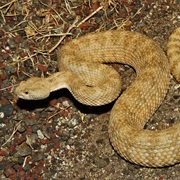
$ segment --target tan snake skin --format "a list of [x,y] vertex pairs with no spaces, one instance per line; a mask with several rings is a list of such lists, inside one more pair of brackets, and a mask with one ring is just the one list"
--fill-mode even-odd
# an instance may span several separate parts
[[63,88],[68,88],[75,98],[83,104],[94,106],[106,104],[117,98],[120,93],[121,87],[121,80],[118,73],[110,66],[106,63],[121,63],[130,65],[135,69],[137,76],[135,80],[117,100],[111,112],[109,126],[109,132],[110,140],[115,150],[123,157],[131,162],[145,166],[152,167],[158,167],[170,165],[180,162],[180,124],[176,124],[172,127],[162,130],[152,131],[143,129],[145,124],[162,102],[169,88],[170,74],[169,68],[180,83],[180,26],[171,36],[168,45],[168,52],[170,63],[161,48],[151,39],[139,33],[126,31],[113,31],[101,32],[84,36],[67,43],[58,51],[58,61],[59,71],[47,78],[39,78],[33,77],[26,81],[20,83],[15,92],[20,98],[27,99],[42,99],[48,97],[50,92]]

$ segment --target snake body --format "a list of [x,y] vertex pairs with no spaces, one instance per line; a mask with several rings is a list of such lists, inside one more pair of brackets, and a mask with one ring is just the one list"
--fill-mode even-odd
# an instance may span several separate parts
[[145,166],[152,167],[159,167],[171,165],[180,162],[180,124],[177,124],[172,127],[162,130],[152,131],[143,129],[145,124],[162,102],[166,94],[169,87],[170,77],[170,69],[179,83],[180,81],[180,63],[179,59],[180,47],[180,28],[177,28],[171,36],[168,45],[168,51],[169,61],[161,48],[152,40],[146,36],[136,32],[124,31],[120,31],[116,30],[89,34],[71,41],[62,46],[58,52],[58,64],[59,72],[52,75],[47,78],[41,78],[33,77],[22,83],[16,89],[16,93],[20,98],[27,99],[42,99],[47,97],[53,91],[63,88],[68,88],[75,98],[83,104],[94,106],[98,106],[109,103],[114,100],[119,96],[121,88],[121,80],[118,73],[107,63],[121,63],[131,65],[135,70],[137,75],[135,80],[117,100],[111,111],[109,126],[109,135],[112,145],[117,152],[128,161]]

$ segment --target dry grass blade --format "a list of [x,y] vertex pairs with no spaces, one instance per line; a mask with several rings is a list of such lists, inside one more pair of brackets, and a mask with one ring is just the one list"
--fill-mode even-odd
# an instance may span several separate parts
[[1,147],[5,146],[8,142],[10,142],[14,135],[17,131],[22,121],[23,120],[20,121],[15,125],[12,133],[5,143],[4,144],[3,143]]
[[62,36],[59,40],[54,47],[51,48],[48,52],[50,53],[56,49],[60,44],[64,38],[65,38],[68,33],[69,35],[69,33],[74,27],[78,27],[83,23],[85,22],[98,12],[104,7],[102,6],[101,6],[93,12],[88,16],[85,18],[77,25],[75,24],[77,23],[79,19],[77,18],[71,26],[70,26],[65,34],[65,35]]
[[[13,3],[17,1],[18,0],[12,0],[12,1],[0,7],[0,9],[2,9],[8,6],[8,8],[6,9],[9,9]],[[7,10],[6,10],[6,11],[7,11]]]

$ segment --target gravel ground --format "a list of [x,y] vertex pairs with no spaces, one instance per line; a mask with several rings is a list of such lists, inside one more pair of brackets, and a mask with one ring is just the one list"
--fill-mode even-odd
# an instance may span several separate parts
[[[177,180],[180,176],[180,164],[169,167],[159,168],[147,168],[132,164],[126,161],[115,152],[110,144],[108,137],[108,124],[109,116],[113,103],[105,106],[96,108],[84,106],[76,101],[67,90],[61,90],[52,94],[49,98],[39,101],[32,101],[18,100],[14,93],[14,89],[21,81],[26,79],[31,76],[48,76],[57,71],[57,62],[56,52],[58,47],[64,44],[68,41],[82,35],[92,32],[103,31],[111,29],[123,29],[141,32],[152,38],[166,51],[166,46],[168,38],[175,27],[179,26],[180,13],[180,0],[139,0],[135,1],[129,0],[105,0],[101,1],[95,0],[85,0],[81,1],[73,0],[60,0],[42,1],[1,0],[0,5],[0,98],[0,179],[5,180],[25,179],[28,180],[64,179],[85,180],[95,179],[110,180]],[[145,128],[153,130],[166,128],[180,121],[180,85],[172,78],[169,91],[165,100]],[[135,76],[134,72],[129,66],[113,65],[123,77],[123,91],[134,80]]]

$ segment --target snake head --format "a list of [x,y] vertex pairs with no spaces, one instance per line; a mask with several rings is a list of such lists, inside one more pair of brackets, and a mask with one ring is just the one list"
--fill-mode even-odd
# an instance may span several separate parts
[[15,93],[19,98],[27,100],[37,100],[44,99],[48,97],[50,93],[50,89],[48,84],[45,79],[46,78],[31,77],[33,78],[30,78],[26,81],[22,81],[19,86],[15,89]]

